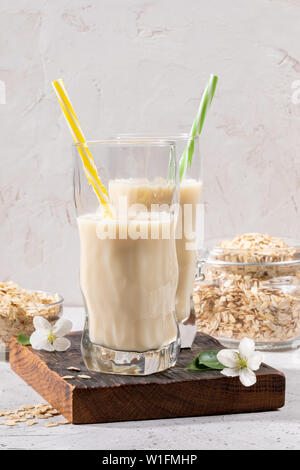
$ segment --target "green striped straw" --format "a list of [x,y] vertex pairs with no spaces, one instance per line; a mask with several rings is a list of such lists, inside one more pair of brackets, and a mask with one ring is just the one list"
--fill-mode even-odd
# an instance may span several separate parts
[[179,167],[180,183],[185,176],[187,171],[191,166],[193,156],[194,152],[194,138],[200,135],[202,130],[206,115],[207,112],[211,104],[215,91],[217,85],[218,77],[215,75],[211,74],[201,99],[200,105],[192,126],[190,134],[189,141],[184,151],[179,163]]

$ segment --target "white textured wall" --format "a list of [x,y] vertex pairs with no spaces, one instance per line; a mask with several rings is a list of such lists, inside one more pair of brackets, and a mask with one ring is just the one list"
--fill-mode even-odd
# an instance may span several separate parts
[[28,287],[42,288],[61,292],[69,303],[81,303],[78,281],[78,244],[72,195],[70,137],[50,84],[53,79],[63,76],[88,138],[119,132],[176,132],[189,130],[202,91],[210,72],[218,73],[220,81],[202,140],[202,149],[205,162],[205,199],[207,208],[206,229],[207,236],[217,236],[249,230],[260,230],[300,237],[300,219],[298,214],[300,198],[300,104],[292,104],[292,83],[300,78],[300,0],[47,0],[0,0],[0,79],[6,82],[6,105],[0,104],[1,169],[0,178],[0,279],[11,278]]

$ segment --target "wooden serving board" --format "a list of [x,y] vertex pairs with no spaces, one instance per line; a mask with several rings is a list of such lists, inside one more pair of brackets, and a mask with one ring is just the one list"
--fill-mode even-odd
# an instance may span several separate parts
[[[75,424],[168,418],[261,411],[274,410],[284,406],[285,398],[285,376],[280,372],[263,364],[257,374],[257,384],[247,389],[240,383],[239,378],[228,378],[215,371],[198,372],[185,369],[194,357],[204,350],[221,349],[221,345],[214,339],[202,333],[198,333],[192,350],[182,350],[175,367],[164,372],[148,376],[126,376],[110,375],[87,371],[81,359],[80,345],[81,333],[77,332],[69,335],[72,345],[68,351],[63,353],[38,351],[20,345],[15,338],[11,341],[10,356],[11,368],[30,385],[48,402],[60,412],[66,419]],[[81,368],[81,372],[74,372],[67,369],[70,365]],[[82,379],[77,377],[78,373],[89,375],[91,379]],[[61,379],[66,375],[74,375],[76,379],[70,380]]]

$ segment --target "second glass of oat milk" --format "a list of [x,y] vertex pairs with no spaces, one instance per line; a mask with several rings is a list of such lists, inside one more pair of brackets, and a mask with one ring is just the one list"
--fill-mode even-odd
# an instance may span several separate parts
[[[156,139],[166,139],[174,142],[176,149],[177,162],[179,167],[181,158],[188,146],[193,149],[193,157],[180,181],[180,206],[176,234],[176,247],[179,270],[179,275],[176,296],[175,310],[180,332],[182,348],[191,348],[197,332],[196,318],[193,301],[193,291],[197,267],[197,252],[203,248],[204,228],[204,206],[202,202],[203,177],[202,172],[202,162],[199,144],[199,137],[186,134],[170,134],[172,135],[155,136]],[[130,134],[123,134],[119,137],[135,140],[150,140],[154,138],[154,134],[146,136]],[[161,197],[163,200],[164,196],[162,193]]]

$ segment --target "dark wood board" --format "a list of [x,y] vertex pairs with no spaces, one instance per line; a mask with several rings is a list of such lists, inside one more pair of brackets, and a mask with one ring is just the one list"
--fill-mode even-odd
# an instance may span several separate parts
[[[221,349],[222,347],[216,340],[202,333],[198,333],[192,350],[182,350],[175,367],[164,372],[148,376],[128,376],[110,375],[87,371],[82,361],[80,349],[81,332],[69,334],[73,346],[65,353],[36,351],[31,348],[20,345],[15,338],[11,339],[10,358],[11,368],[67,419],[75,424],[168,418],[274,410],[284,406],[285,398],[285,376],[280,372],[264,364],[257,373],[257,382],[254,386],[246,388],[240,383],[239,378],[230,378],[223,376],[217,371],[189,371],[185,369],[192,359],[203,350]],[[69,366],[79,367],[81,372],[67,371]],[[85,374],[91,376],[89,380],[77,378],[78,374]],[[66,375],[74,375],[76,378],[68,381],[61,378]]]

